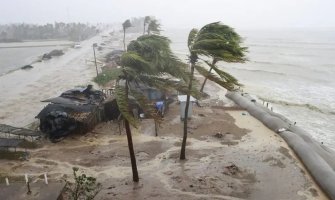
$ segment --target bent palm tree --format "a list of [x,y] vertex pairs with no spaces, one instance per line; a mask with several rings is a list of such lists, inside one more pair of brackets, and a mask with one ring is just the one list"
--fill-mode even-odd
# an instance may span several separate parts
[[[221,36],[219,37],[223,37],[223,39],[227,40],[227,44],[231,45],[234,48],[235,54],[230,53],[229,51],[223,50],[219,53],[221,55],[218,57],[207,56],[211,58],[211,62],[207,61],[204,62],[210,67],[210,68],[208,72],[209,74],[214,69],[215,72],[222,78],[229,80],[232,84],[239,85],[238,81],[234,77],[227,73],[221,72],[220,72],[216,69],[218,69],[216,65],[219,61],[222,61],[230,63],[242,63],[246,61],[247,60],[245,57],[245,53],[248,49],[245,47],[241,47],[242,39],[238,33],[236,33],[234,29],[226,25],[223,25],[219,26],[212,26],[212,30],[217,33],[219,32]],[[205,79],[201,87],[200,92],[203,92],[203,90],[207,80],[206,76]]]
[[155,68],[157,70],[161,73],[165,73],[169,74],[174,77],[182,79],[185,82],[187,82],[189,77],[187,70],[187,65],[179,60],[172,52],[170,45],[171,41],[166,37],[158,35],[144,35],[139,37],[135,40],[130,42],[128,46],[128,50],[135,52],[140,55],[144,58],[150,61]]
[[[200,55],[201,56],[214,58],[218,60],[224,59],[224,54],[230,54],[235,57],[241,56],[241,51],[236,50],[235,44],[229,41],[226,35],[227,33],[225,32],[226,26],[218,22],[214,22],[206,25],[198,31],[197,29],[192,29],[189,34],[188,39],[189,58],[191,65],[191,71],[188,86],[189,91],[192,87],[192,82],[195,68],[201,75],[211,80],[228,90],[234,90],[236,85],[240,85],[237,80],[227,73],[213,66],[213,68],[219,76],[208,72],[205,68],[197,64]],[[187,137],[188,111],[190,100],[190,94],[188,91],[186,101],[184,121],[183,138],[181,149],[180,158],[182,160],[186,159],[186,143]]]
[[144,95],[136,89],[136,86],[142,84],[150,86],[161,90],[176,89],[180,91],[187,92],[188,90],[185,82],[178,82],[161,76],[164,74],[168,74],[173,77],[178,77],[183,78],[188,77],[184,68],[186,65],[181,62],[173,55],[169,46],[170,42],[166,37],[154,35],[146,35],[140,37],[136,40],[131,42],[128,46],[128,52],[125,52],[121,57],[121,70],[117,80],[115,91],[116,99],[119,109],[124,119],[132,168],[134,182],[138,182],[139,178],[137,168],[135,155],[133,145],[130,125],[137,127],[139,122],[131,113],[130,104],[130,97],[141,107],[149,118],[153,118],[155,122],[160,122],[161,118],[154,110]]
[[124,50],[125,52],[127,50],[126,47],[125,34],[126,36],[126,28],[127,30],[130,26],[131,28],[131,23],[129,19],[128,19],[122,24],[124,35],[123,36]]

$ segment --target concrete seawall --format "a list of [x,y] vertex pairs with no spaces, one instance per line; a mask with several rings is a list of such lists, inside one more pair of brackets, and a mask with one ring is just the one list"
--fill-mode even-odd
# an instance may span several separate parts
[[309,133],[293,124],[290,120],[279,114],[275,113],[257,102],[249,95],[238,92],[229,92],[225,95],[237,104],[245,109],[253,116],[259,120],[270,129],[279,134],[295,152],[301,160],[315,180],[324,191],[331,199],[335,200],[335,152],[313,139]]

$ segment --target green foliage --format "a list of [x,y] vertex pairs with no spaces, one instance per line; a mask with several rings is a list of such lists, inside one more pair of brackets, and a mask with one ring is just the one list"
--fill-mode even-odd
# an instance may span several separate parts
[[105,71],[101,73],[93,79],[94,81],[95,82],[100,85],[104,85],[108,83],[108,82],[112,80],[116,80],[122,73],[122,69],[121,68],[119,69],[115,68],[115,69]]
[[147,32],[149,36],[152,31],[154,34],[159,34],[161,30],[160,27],[161,26],[159,22],[157,22],[159,21],[155,19],[151,19],[148,25]]
[[192,29],[189,34],[188,39],[188,47],[191,52],[192,48],[192,47],[194,43],[196,37],[198,33],[198,30],[196,29]]
[[94,26],[91,26],[87,24],[79,23],[70,23],[56,22],[53,24],[48,23],[43,25],[31,24],[27,24],[23,23],[6,25],[0,25],[0,40],[11,42],[23,40],[29,40],[50,39],[62,39],[67,40],[69,39],[73,41],[84,40],[93,36],[97,33],[98,29]]
[[[141,78],[141,80],[147,84],[148,86],[156,88],[160,90],[161,91],[169,91],[176,90],[182,93],[183,94],[188,94],[188,93],[195,97],[200,97],[201,95],[197,88],[195,87],[193,87],[191,91],[188,90],[188,86],[186,82],[178,81],[172,79],[154,76],[150,76],[142,75]],[[197,80],[193,79],[193,81],[197,82]]]
[[42,145],[40,145],[36,142],[26,141],[28,140],[23,140],[19,145],[20,148],[33,149],[35,149],[41,146]]
[[[115,90],[116,99],[118,107],[123,116],[132,126],[137,127],[138,127],[138,121],[131,113],[129,107],[129,103],[128,90],[127,92],[128,88],[129,87],[121,86],[118,84],[117,83]],[[125,84],[127,84],[126,82]]]
[[240,47],[242,40],[240,36],[233,29],[226,25],[224,25],[219,22],[214,22],[216,23],[211,23],[206,25],[197,33],[195,37],[193,35],[193,42],[191,46],[189,46],[191,51],[199,55],[203,55],[212,57],[221,60],[225,60],[225,54],[229,53],[230,57],[233,56],[243,58],[245,53],[247,49],[246,47]]
[[161,118],[156,111],[153,106],[148,100],[142,93],[135,89],[130,89],[130,94],[135,100],[138,104],[143,110],[147,117],[150,118],[154,119],[155,121],[160,123],[162,120]]
[[25,158],[27,154],[25,152],[21,151],[12,152],[10,151],[0,150],[0,159],[11,160],[18,160],[23,159]]
[[121,57],[121,65],[129,67],[135,70],[139,73],[143,72],[152,73],[155,71],[155,68],[146,60],[135,52],[125,52]]
[[[177,58],[172,52],[170,46],[171,41],[166,37],[158,35],[144,35],[139,37],[128,45],[128,51],[121,56],[122,75],[118,79],[118,84],[116,88],[116,98],[120,111],[125,119],[128,120],[131,125],[136,127],[138,126],[138,122],[132,115],[129,108],[129,96],[133,97],[138,104],[144,109],[146,114],[157,121],[160,121],[160,117],[155,112],[152,105],[149,105],[146,97],[137,91],[133,86],[139,85],[143,85],[155,88],[162,91],[175,90],[181,91],[183,93],[188,93],[189,91],[186,83],[189,79],[188,66]],[[192,90],[192,95],[194,92],[194,96],[198,96],[199,92],[196,90]],[[181,81],[175,81],[176,78],[181,79]]]
[[[231,84],[231,86],[242,86],[242,84],[240,84],[236,78],[230,74],[224,71],[219,69],[215,64],[215,61],[214,64],[212,64],[207,61],[205,61],[207,65],[209,65],[211,68],[212,69],[219,75],[222,80],[226,82]],[[232,87],[231,91],[233,89]]]
[[207,72],[200,66],[196,67],[200,74],[229,90],[233,90],[237,86],[241,86],[237,79],[231,75],[217,68],[215,64],[220,61],[231,62],[244,62],[247,60],[245,56],[245,52],[247,51],[247,47],[241,47],[242,40],[240,36],[230,27],[219,22],[215,22],[206,25],[198,31],[195,29],[191,30],[188,41],[188,46],[190,50],[191,58],[191,62],[196,63],[200,55],[212,60],[212,62],[204,61],[210,66],[211,70],[214,69],[218,76],[214,74]]
[[[238,61],[245,61],[244,54],[246,47],[240,47],[241,37],[231,28],[218,22],[217,22],[206,25],[198,31],[197,29],[192,29],[189,34],[188,39],[188,46],[190,54],[189,57],[191,65],[191,74],[190,76],[187,99],[185,110],[185,115],[183,135],[180,157],[181,160],[186,159],[185,153],[186,149],[188,114],[188,108],[190,103],[189,98],[189,94],[193,87],[192,83],[193,81],[193,73],[195,68],[201,75],[205,76],[204,86],[206,79],[210,79],[221,86],[229,90],[234,90],[236,86],[240,85],[235,77],[219,69],[214,65],[221,60],[229,62]],[[211,67],[210,71],[199,65],[197,65],[198,59],[202,56],[212,59],[212,63],[206,62]],[[210,72],[213,68],[218,75],[218,76]]]
[[88,200],[93,200],[96,195],[100,192],[102,186],[99,182],[98,184],[95,177],[88,176],[85,174],[78,174],[79,168],[75,167],[73,167],[74,184],[68,181],[66,181],[66,190],[71,193],[70,194],[70,199],[73,200],[83,199]]
[[167,73],[174,77],[180,78],[185,81],[189,79],[188,67],[185,63],[181,62],[172,52],[170,45],[171,41],[167,37],[156,35],[144,35],[131,42],[128,46],[128,51],[135,52],[142,57],[152,64],[156,71],[160,73]]
[[[210,80],[227,89],[228,90],[234,90],[235,85],[237,81],[236,82],[231,80],[232,79],[226,79],[219,77],[212,73],[208,72],[209,71],[205,68],[199,65],[195,65],[195,69],[202,75]],[[230,76],[229,73],[228,75]],[[221,72],[223,72],[222,70]],[[239,83],[238,85],[240,85]]]

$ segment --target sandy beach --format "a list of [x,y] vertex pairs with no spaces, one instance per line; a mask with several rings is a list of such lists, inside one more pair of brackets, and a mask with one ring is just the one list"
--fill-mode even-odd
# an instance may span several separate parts
[[[104,187],[95,199],[222,199],[257,199],[261,200],[274,199],[328,199],[316,184],[294,153],[280,137],[242,109],[233,109],[221,105],[232,106],[231,102],[224,97],[225,91],[209,82],[205,89],[211,97],[203,108],[194,106],[193,115],[189,125],[189,135],[186,153],[187,161],[180,161],[179,156],[182,134],[182,124],[179,114],[179,106],[176,102],[171,105],[158,132],[158,137],[154,137],[154,124],[152,120],[143,120],[139,129],[133,129],[133,139],[140,178],[140,182],[136,184],[131,181],[131,170],[125,130],[120,135],[118,124],[111,122],[99,124],[94,130],[84,135],[73,135],[58,143],[52,143],[46,140],[40,141],[40,148],[29,150],[30,154],[28,160],[22,161],[0,160],[0,177],[7,176],[15,180],[24,181],[23,175],[27,172],[34,182],[43,182],[42,173],[48,173],[50,181],[59,181],[65,178],[71,178],[72,167],[78,167],[86,173],[95,176]],[[46,104],[39,101],[47,98],[57,96],[63,91],[79,85],[84,85],[91,81],[96,74],[94,64],[85,60],[92,60],[93,56],[91,44],[102,41],[100,35],[82,43],[82,49],[68,49],[64,56],[34,65],[34,68],[28,71],[19,70],[1,77],[0,118],[0,123],[18,126],[25,126],[33,122],[37,112]],[[111,48],[118,48],[119,42]]]

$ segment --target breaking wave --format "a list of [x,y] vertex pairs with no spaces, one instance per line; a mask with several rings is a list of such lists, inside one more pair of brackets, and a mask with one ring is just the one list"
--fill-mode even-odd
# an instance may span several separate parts
[[281,65],[285,66],[298,67],[302,67],[302,66],[294,64],[284,63],[275,62],[263,61],[254,61],[252,62],[256,64],[271,65]]
[[239,68],[232,68],[230,69],[245,71],[253,72],[257,72],[266,73],[279,75],[284,76],[288,75],[287,74],[279,72],[268,71],[264,70],[255,69]]
[[269,99],[261,97],[257,97],[260,99],[266,102],[287,106],[292,106],[306,108],[310,110],[325,114],[335,115],[335,111],[331,111],[323,109],[311,104],[307,103],[297,103],[286,101],[281,100],[277,100]]

